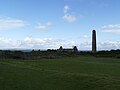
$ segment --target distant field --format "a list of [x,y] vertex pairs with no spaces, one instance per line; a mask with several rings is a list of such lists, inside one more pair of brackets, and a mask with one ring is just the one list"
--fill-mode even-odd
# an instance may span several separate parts
[[120,90],[120,59],[108,58],[100,58],[79,56],[80,57],[71,57],[55,59],[49,59],[29,60],[0,60],[0,90]]

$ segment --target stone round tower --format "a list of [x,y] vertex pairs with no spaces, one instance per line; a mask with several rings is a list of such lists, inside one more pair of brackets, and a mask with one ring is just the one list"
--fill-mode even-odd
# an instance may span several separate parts
[[97,49],[96,51],[96,31],[94,29],[92,32],[92,52],[95,53],[96,53]]

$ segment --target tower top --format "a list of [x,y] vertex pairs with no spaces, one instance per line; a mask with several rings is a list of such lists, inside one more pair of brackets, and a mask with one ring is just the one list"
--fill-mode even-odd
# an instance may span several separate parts
[[96,30],[93,30],[93,32],[96,32]]

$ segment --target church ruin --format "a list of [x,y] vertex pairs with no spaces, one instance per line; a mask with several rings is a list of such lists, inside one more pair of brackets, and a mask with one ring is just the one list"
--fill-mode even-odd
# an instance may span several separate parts
[[78,52],[77,46],[73,46],[73,48],[63,48],[61,45],[60,48],[59,47],[58,51],[67,52]]

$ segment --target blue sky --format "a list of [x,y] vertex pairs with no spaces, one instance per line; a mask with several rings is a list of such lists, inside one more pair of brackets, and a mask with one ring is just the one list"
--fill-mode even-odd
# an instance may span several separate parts
[[66,48],[70,48],[73,46],[77,46],[79,50],[91,50],[91,32],[94,28],[97,32],[97,42],[98,50],[102,50],[119,49],[120,47],[120,14],[119,9],[120,11],[120,5],[119,7],[120,0],[0,0],[0,49],[46,49],[51,48],[55,49],[60,47],[58,46],[62,46]]

